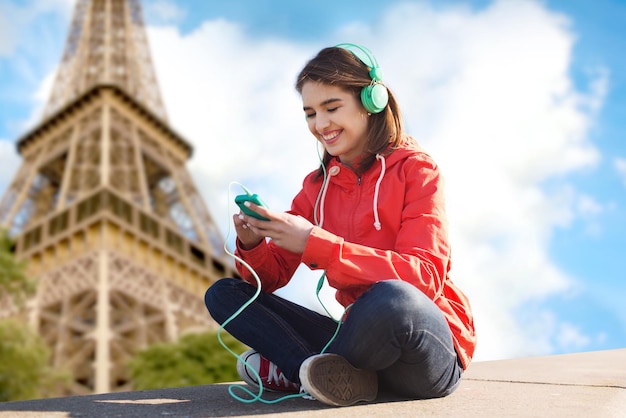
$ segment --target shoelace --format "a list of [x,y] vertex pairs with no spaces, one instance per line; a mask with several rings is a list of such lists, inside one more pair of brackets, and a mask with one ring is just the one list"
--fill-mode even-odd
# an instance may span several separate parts
[[284,387],[288,387],[291,385],[295,385],[290,381],[286,377],[282,372],[278,373],[278,368],[273,362],[269,362],[268,379],[268,383],[272,384],[273,383],[277,385],[277,386],[281,386],[281,383]]
[[311,395],[307,392],[306,391],[303,386],[300,386],[300,392],[299,392],[302,396],[303,399],[308,400],[314,401],[317,399]]

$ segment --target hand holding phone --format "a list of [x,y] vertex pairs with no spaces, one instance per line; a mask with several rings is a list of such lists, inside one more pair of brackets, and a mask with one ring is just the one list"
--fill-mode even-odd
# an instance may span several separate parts
[[269,219],[264,217],[253,211],[245,205],[245,202],[248,201],[257,205],[267,208],[267,205],[259,198],[257,194],[253,194],[248,193],[235,196],[235,202],[239,207],[243,213],[254,218],[266,221],[269,221]]

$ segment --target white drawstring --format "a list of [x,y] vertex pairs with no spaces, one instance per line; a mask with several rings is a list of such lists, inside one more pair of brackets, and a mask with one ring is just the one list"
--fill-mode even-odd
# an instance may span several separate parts
[[375,221],[373,225],[377,231],[380,231],[382,226],[379,219],[378,208],[378,202],[380,183],[381,183],[386,171],[386,162],[384,157],[380,154],[376,154],[376,159],[381,160],[381,172],[375,186],[375,191],[373,201],[373,205],[374,217]]
[[322,227],[324,220],[324,207],[325,199],[328,188],[330,181],[330,177],[334,176],[339,173],[340,170],[338,166],[334,166],[330,168],[328,175],[325,179],[322,190],[319,206],[320,218],[317,226]]
[[[373,200],[374,224],[373,225],[376,230],[380,231],[382,227],[379,217],[378,208],[378,202],[380,185],[386,173],[386,159],[378,153],[375,158],[381,161],[381,172],[375,186],[375,190]],[[321,196],[319,199],[319,221],[317,226],[322,227],[324,220],[324,207],[326,195],[330,181],[330,177],[334,176],[339,173],[340,170],[338,166],[333,166],[329,171],[328,175],[325,179],[321,192]]]

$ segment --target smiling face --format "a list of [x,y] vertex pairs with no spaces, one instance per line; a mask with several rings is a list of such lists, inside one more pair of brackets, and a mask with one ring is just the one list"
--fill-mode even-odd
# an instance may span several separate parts
[[338,157],[343,164],[352,167],[357,158],[362,155],[366,147],[367,135],[368,114],[356,97],[348,91],[336,86],[313,81],[306,81],[302,86],[301,94],[309,130],[323,145],[329,154]]

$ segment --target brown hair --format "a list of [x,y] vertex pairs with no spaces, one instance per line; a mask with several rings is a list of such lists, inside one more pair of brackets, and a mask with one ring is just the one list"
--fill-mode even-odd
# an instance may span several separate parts
[[[298,76],[296,84],[296,89],[301,95],[304,82],[311,81],[337,86],[355,95],[360,102],[360,91],[372,82],[369,72],[369,68],[357,57],[352,52],[340,47],[329,47],[323,49],[312,59],[307,63]],[[403,131],[401,116],[397,102],[392,92],[388,88],[389,101],[383,112],[371,114],[368,119],[366,153],[355,169],[358,173],[362,173],[372,166],[378,153],[384,153],[391,145],[391,149],[396,148],[402,139]],[[324,151],[323,163],[325,167],[333,156]],[[318,175],[322,172],[321,166]]]

